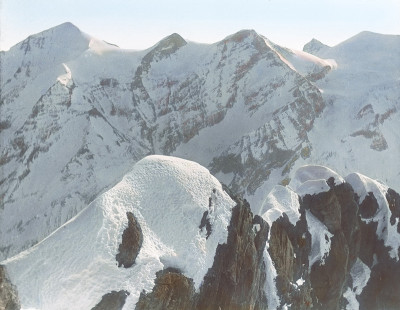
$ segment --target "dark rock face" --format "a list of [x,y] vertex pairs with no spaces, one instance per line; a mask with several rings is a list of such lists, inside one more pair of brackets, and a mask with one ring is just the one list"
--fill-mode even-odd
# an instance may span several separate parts
[[152,292],[147,294],[143,292],[140,296],[138,303],[136,305],[136,310],[173,310],[177,309],[186,310],[190,310],[194,309],[195,297],[195,292],[193,282],[194,281],[182,275],[178,269],[170,268],[157,272],[156,277],[155,284]]
[[198,298],[197,309],[207,310],[208,309],[264,309],[266,305],[266,297],[264,292],[265,274],[265,266],[263,258],[263,254],[269,230],[268,224],[258,216],[253,217],[249,204],[244,200],[237,199],[237,205],[233,208],[231,220],[228,229],[228,239],[226,244],[218,245],[212,268],[210,268],[205,277]]
[[396,192],[393,189],[389,188],[386,195],[386,198],[388,202],[390,211],[391,211],[391,216],[390,221],[391,225],[394,225],[396,221],[396,217],[399,221],[397,225],[397,230],[400,234],[400,195]]
[[365,219],[367,219],[373,217],[376,213],[379,207],[378,203],[375,197],[372,192],[369,192],[368,194],[360,205],[360,216]]
[[318,263],[311,266],[310,279],[314,294],[313,303],[315,309],[339,309],[342,302],[342,296],[346,289],[346,284],[349,278],[349,271],[356,260],[359,254],[361,238],[361,234],[358,213],[359,209],[356,196],[351,186],[346,183],[334,186],[333,182],[329,182],[331,189],[327,192],[321,193],[317,195],[306,195],[301,202],[301,208],[307,209],[324,224],[333,235],[331,239],[331,246],[329,254],[326,258],[324,264]]
[[263,254],[269,230],[268,224],[258,216],[253,216],[248,202],[236,198],[237,204],[232,211],[232,216],[228,230],[228,239],[226,244],[218,245],[215,256],[213,265],[208,271],[198,293],[194,293],[193,281],[187,278],[178,271],[170,268],[157,273],[157,277],[152,293],[142,293],[135,309],[196,309],[201,310],[228,309],[232,310],[251,309],[265,309],[267,304],[264,288],[266,270],[263,258]]
[[[355,292],[353,280],[353,266],[364,264],[371,270],[370,276],[362,292],[355,296],[361,309],[400,309],[400,262],[390,257],[389,250],[377,236],[377,222],[367,221],[381,208],[373,194],[369,193],[361,203],[350,185],[346,183],[335,185],[334,180],[326,180],[331,190],[315,195],[307,195],[300,199],[300,219],[293,225],[285,213],[271,224],[271,229],[261,217],[253,215],[247,202],[232,195],[230,191],[226,190],[238,204],[233,209],[229,227],[227,243],[218,245],[212,266],[205,276],[198,293],[194,292],[193,281],[185,277],[179,270],[169,269],[158,272],[156,282],[152,292],[148,293],[142,292],[136,309],[189,309],[200,310],[223,309],[268,309],[268,301],[264,291],[267,272],[263,256],[267,240],[269,241],[268,251],[277,273],[275,280],[278,295],[280,302],[277,309],[283,309],[289,305],[291,309],[299,310],[314,309],[334,310],[345,309],[349,302],[345,297],[349,289]],[[309,231],[308,211],[322,222],[332,235],[330,239],[330,250],[323,262],[317,262],[310,266],[309,258],[312,248],[312,237]],[[386,198],[390,206],[391,216],[397,219],[400,197],[395,191],[388,191]],[[211,226],[207,230],[207,219],[208,211],[205,211],[200,228],[211,232]]]
[[[305,218],[305,213],[303,209],[300,219],[294,227],[285,213],[272,224],[269,242],[269,252],[277,272],[276,282],[278,294],[280,297],[280,308],[287,304],[292,304],[291,309],[310,309],[312,306],[312,293],[310,281],[308,273],[308,255],[311,250],[311,236],[307,230],[307,224]],[[298,286],[293,284],[299,279],[303,279],[304,283]]]
[[[376,232],[378,223],[363,221],[369,218],[368,216],[361,216],[362,241],[362,245],[360,253],[360,257],[371,270],[370,278],[359,299],[360,305],[360,309],[365,309],[369,310],[376,309],[400,309],[400,262],[390,257],[388,248],[384,245],[383,241],[378,239]],[[400,195],[390,188],[386,194],[386,198],[391,212],[390,224],[395,225],[395,219],[398,218],[400,209]],[[370,193],[364,200],[361,205],[368,206],[372,204],[374,210],[378,208],[376,199],[372,193]]]
[[1,265],[0,266],[0,309],[9,310],[17,310],[21,309],[20,303],[19,301],[17,292],[15,287],[10,281],[7,276],[5,268]]
[[99,303],[94,307],[90,310],[121,310],[123,307],[125,303],[126,299],[130,294],[129,292],[125,291],[121,290],[123,291],[113,291],[104,295]]
[[[205,211],[203,214],[199,228],[202,232],[205,227],[206,230],[206,239],[208,239],[212,232],[212,228],[209,216],[210,211],[211,213],[212,203],[212,197],[210,197],[209,200],[209,211]],[[213,193],[215,193],[215,189],[214,188]]]
[[382,242],[380,244],[376,249],[377,251],[378,263],[372,267],[370,278],[359,299],[360,305],[360,309],[372,310],[379,309],[387,309],[391,310],[400,309],[400,266],[400,262],[390,258]]
[[139,224],[134,216],[132,212],[127,212],[128,222],[128,227],[124,231],[122,237],[122,242],[119,246],[119,253],[115,256],[120,268],[122,264],[126,268],[130,267],[134,264],[143,242],[143,236],[141,228]]
[[201,230],[206,229],[206,240],[210,236],[212,231],[212,227],[209,218],[209,211],[205,211],[203,214],[199,228]]

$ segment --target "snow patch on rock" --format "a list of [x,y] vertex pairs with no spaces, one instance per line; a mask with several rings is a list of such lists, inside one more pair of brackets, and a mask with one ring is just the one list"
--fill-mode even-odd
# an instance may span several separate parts
[[357,298],[362,292],[364,288],[367,284],[370,277],[371,270],[358,258],[354,264],[351,269],[350,274],[353,282],[351,287],[347,289],[343,296],[349,303],[346,307],[346,310],[359,310],[359,303]]
[[308,210],[306,210],[306,218],[308,229],[311,235],[311,251],[309,255],[309,268],[311,268],[315,263],[319,262],[323,265],[325,263],[325,259],[329,254],[331,246],[331,238],[334,236],[328,230],[326,226],[322,223]]
[[[271,226],[274,221],[280,217],[284,213],[286,213],[288,217],[290,222],[295,226],[297,221],[300,219],[300,215],[299,208],[300,208],[299,199],[298,195],[288,187],[277,185],[273,189],[267,196],[264,201],[260,210],[263,218],[267,223]],[[267,210],[266,212],[262,213],[263,210]]]

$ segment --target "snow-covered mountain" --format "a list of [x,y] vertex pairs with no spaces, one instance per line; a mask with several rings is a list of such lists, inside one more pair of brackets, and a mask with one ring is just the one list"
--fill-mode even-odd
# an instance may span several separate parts
[[[71,24],[67,23],[30,37],[2,54],[2,69],[1,130],[1,194],[2,200],[0,234],[1,254],[3,258],[15,254],[39,241],[75,215],[103,191],[118,182],[134,163],[148,154],[171,154],[194,160],[206,166],[212,167],[212,171],[235,190],[251,194],[268,179],[270,172],[282,170],[299,150],[307,147],[307,133],[325,105],[319,89],[295,69],[277,50],[277,46],[253,31],[241,31],[216,44],[206,45],[187,42],[175,33],[147,50],[139,52],[122,50],[88,36]],[[326,71],[325,62],[311,57],[304,61],[311,72]]]
[[[361,203],[373,194],[383,212],[375,219],[370,213],[379,207],[367,207],[365,222],[378,224],[374,249],[387,253],[383,260],[398,259],[396,238],[392,238],[397,216],[396,202],[387,209],[380,197],[390,192],[382,182],[399,191],[400,185],[400,113],[400,36],[363,32],[332,48],[314,39],[301,52],[280,46],[252,30],[243,30],[212,45],[193,43],[174,33],[145,51],[124,50],[86,34],[68,22],[30,37],[0,55],[1,66],[0,129],[0,261],[9,258],[6,269],[21,268],[26,257],[32,260],[49,250],[54,269],[59,262],[52,256],[58,239],[83,238],[78,233],[73,236],[62,231],[88,221],[86,241],[93,245],[86,250],[95,250],[106,269],[116,264],[106,260],[115,254],[123,226],[141,221],[130,206],[110,222],[107,203],[100,202],[130,177],[135,163],[151,154],[172,155],[194,161],[208,168],[215,177],[249,202],[254,214],[263,215],[270,228],[283,212],[291,225],[296,226],[299,214],[298,205],[307,209],[297,197],[329,190],[325,168],[312,168],[313,174],[323,173],[320,178],[307,180],[309,172],[301,174],[304,165],[317,164],[330,167],[338,173],[329,172],[339,184],[351,170],[372,177],[381,194],[370,187],[363,192],[364,177],[353,175],[346,179],[356,192]],[[214,258],[215,249],[228,235],[226,226],[220,226],[222,236],[205,238],[214,248],[203,253],[207,262],[196,275],[186,271],[184,266],[162,261],[150,271],[147,283],[135,288],[126,281],[131,271],[115,273],[115,283],[126,283],[105,292],[106,285],[93,288],[86,307],[93,307],[100,297],[122,300],[133,306],[142,290],[152,288],[156,271],[167,267],[178,268],[192,283],[197,295],[207,267],[222,263]],[[278,299],[289,305],[294,294],[284,298],[278,293],[292,285],[284,277],[276,289],[271,284],[265,297],[256,286],[251,288],[255,304],[263,303],[266,297],[271,308],[278,305]],[[45,308],[54,300],[63,303],[56,293],[41,295],[45,288],[38,284],[36,293],[20,295],[34,307]],[[317,223],[308,231],[312,235],[325,229],[327,238],[334,238],[337,227],[331,229],[317,211],[304,213],[308,220]],[[94,249],[99,227],[107,221],[116,227],[106,253],[101,243]],[[356,264],[352,257],[347,267],[353,266],[356,273],[373,267],[376,261],[366,254]],[[362,285],[348,282],[348,303],[358,301]],[[262,280],[262,263],[273,270],[275,259],[266,257],[264,261],[257,260],[258,273],[253,276]],[[219,190],[226,203],[225,225],[231,220],[232,199]],[[30,284],[21,284],[26,278],[10,271],[11,282],[16,281],[18,289],[24,291]],[[325,256],[325,250],[309,257],[310,266]],[[293,232],[284,218],[278,231],[286,230],[290,240]],[[175,245],[164,244],[156,251],[175,251],[179,240]],[[60,284],[59,292],[72,295],[69,284]],[[153,305],[152,296],[145,295],[141,305]],[[268,281],[279,276],[279,268],[267,276]],[[86,264],[82,263],[67,272],[71,275]],[[350,240],[348,229],[342,228],[345,239]],[[91,221],[82,214],[90,214],[99,221]],[[315,296],[301,295],[316,304]],[[208,191],[196,194],[216,198]],[[238,299],[250,292],[235,292]],[[211,187],[222,188],[214,178]],[[257,222],[250,225],[262,230],[262,225]],[[194,203],[199,214],[204,206]],[[121,201],[133,194],[124,192]],[[36,268],[23,268],[28,274]],[[304,231],[304,222],[296,230]],[[300,266],[295,273],[306,272]],[[169,274],[160,274],[160,281]],[[161,163],[171,160],[157,158]],[[84,272],[95,274],[90,268]],[[94,279],[105,275],[100,272]]]
[[261,216],[253,215],[247,202],[235,196],[230,197],[220,183],[203,167],[194,162],[166,156],[149,156],[137,162],[118,184],[97,198],[75,217],[32,248],[2,262],[7,272],[7,279],[15,286],[22,309],[219,309],[323,309],[395,309],[400,303],[397,278],[400,273],[400,195],[383,184],[359,174],[351,174],[344,178],[328,168],[320,166],[306,166],[298,169],[289,187],[277,185],[265,199],[266,212]]

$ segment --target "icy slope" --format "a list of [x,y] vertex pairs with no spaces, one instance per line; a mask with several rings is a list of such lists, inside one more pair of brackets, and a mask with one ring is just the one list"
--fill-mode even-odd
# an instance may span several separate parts
[[[94,201],[77,216],[34,247],[2,263],[6,266],[13,283],[17,286],[23,309],[92,309],[103,295],[113,290],[127,290],[130,294],[126,301],[125,309],[133,309],[142,290],[152,290],[156,271],[170,267],[178,268],[187,276],[193,279],[198,289],[208,268],[212,265],[217,245],[226,242],[228,225],[234,203],[222,189],[220,184],[206,169],[195,163],[171,157],[151,156],[138,162],[122,181]],[[122,234],[127,225],[127,212],[133,212],[142,229],[144,240],[134,266],[130,268],[118,268],[115,257],[120,243]],[[212,224],[212,233],[206,240],[206,233],[198,229],[204,211],[213,209],[209,216]]]

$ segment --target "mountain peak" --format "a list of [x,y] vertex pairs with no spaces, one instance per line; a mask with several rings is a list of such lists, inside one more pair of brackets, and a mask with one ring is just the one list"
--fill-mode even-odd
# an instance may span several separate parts
[[227,37],[226,37],[224,41],[231,41],[239,43],[244,41],[247,38],[251,38],[253,39],[258,37],[259,39],[260,37],[256,31],[252,29],[243,29],[245,30],[241,30]]
[[26,39],[15,46],[18,49],[23,50],[25,54],[36,49],[49,51],[54,50],[64,49],[65,47],[82,50],[87,48],[90,40],[90,37],[82,32],[78,27],[69,22],[67,22],[48,29],[36,34],[30,36]]
[[183,46],[187,44],[187,42],[178,34],[176,33],[174,33],[170,35],[161,40],[157,45],[157,49],[171,49],[176,50]]
[[72,23],[70,22],[65,22],[63,23],[58,25],[49,29],[49,30],[54,29],[67,30],[72,31],[70,30],[76,31],[76,30],[80,31],[80,29]]
[[303,50],[303,51],[311,54],[315,54],[319,52],[321,50],[329,47],[318,40],[314,38],[311,41],[304,45]]
[[87,40],[88,36],[83,33],[79,28],[70,22],[66,22],[59,25],[50,28],[39,33],[33,35],[27,38],[44,37],[73,37],[78,40],[78,36],[85,37]]

